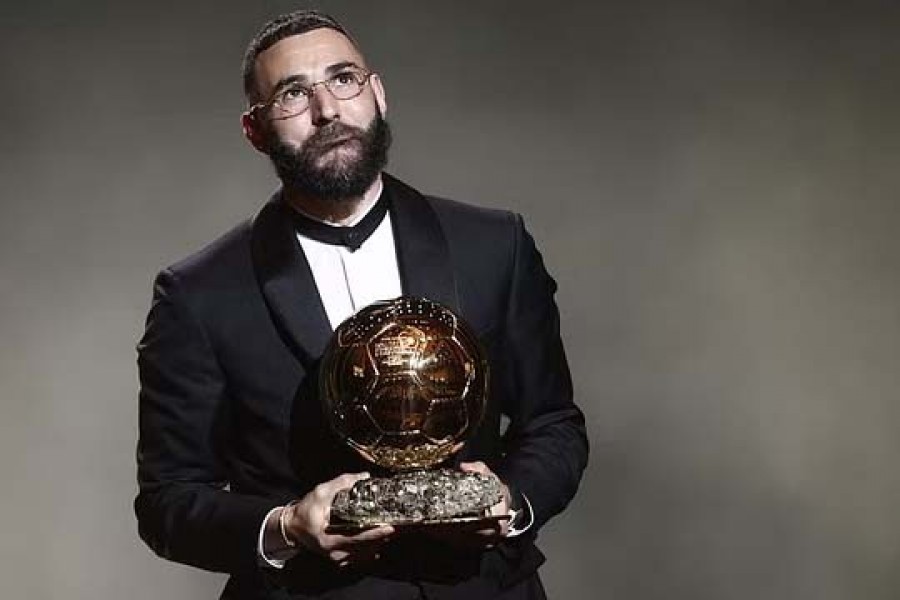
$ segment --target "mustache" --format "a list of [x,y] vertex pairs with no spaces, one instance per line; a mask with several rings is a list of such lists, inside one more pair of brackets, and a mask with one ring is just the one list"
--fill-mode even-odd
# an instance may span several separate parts
[[355,139],[359,140],[364,139],[366,132],[362,129],[335,121],[319,129],[308,139],[304,145],[307,148],[326,147],[336,142],[343,141],[350,139]]

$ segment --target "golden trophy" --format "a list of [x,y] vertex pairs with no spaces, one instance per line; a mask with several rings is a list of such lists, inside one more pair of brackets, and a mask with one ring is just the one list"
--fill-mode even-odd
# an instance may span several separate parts
[[471,328],[450,309],[427,299],[406,296],[370,305],[342,323],[334,333],[321,363],[320,388],[325,415],[337,436],[367,460],[394,475],[363,480],[336,496],[331,508],[330,531],[351,531],[384,524],[407,526],[501,520],[507,517],[491,517],[488,510],[502,499],[501,484],[496,478],[439,466],[458,452],[480,423],[485,409],[489,372],[485,353]]

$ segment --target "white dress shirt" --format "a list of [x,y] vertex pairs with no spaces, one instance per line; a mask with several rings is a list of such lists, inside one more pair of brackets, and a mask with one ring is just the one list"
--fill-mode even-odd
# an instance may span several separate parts
[[298,239],[311,269],[321,299],[333,331],[345,320],[363,308],[377,301],[391,299],[402,295],[402,291],[392,231],[390,215],[386,214],[381,223],[366,241],[355,252],[344,246],[328,244],[298,235]]

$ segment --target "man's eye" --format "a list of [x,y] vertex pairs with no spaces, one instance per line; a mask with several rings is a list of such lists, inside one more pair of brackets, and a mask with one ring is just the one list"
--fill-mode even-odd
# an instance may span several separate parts
[[306,92],[305,88],[297,86],[295,87],[289,88],[280,93],[280,97],[282,101],[290,102],[294,102],[302,99],[306,96]]
[[339,85],[346,85],[358,83],[354,72],[348,71],[337,73],[334,77],[333,76],[331,81]]

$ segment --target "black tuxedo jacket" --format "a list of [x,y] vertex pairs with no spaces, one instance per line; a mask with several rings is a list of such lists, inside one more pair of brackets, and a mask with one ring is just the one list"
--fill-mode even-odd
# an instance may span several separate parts
[[[490,597],[533,577],[543,558],[532,542],[541,525],[565,507],[578,486],[588,453],[583,415],[573,403],[571,382],[560,338],[554,284],[521,220],[513,214],[425,196],[385,174],[403,293],[433,299],[458,312],[476,331],[488,352],[492,382],[485,419],[456,460],[484,460],[502,479],[529,499],[536,520],[526,535],[508,539],[493,550],[478,554],[454,552],[413,536],[400,536],[377,565],[368,570],[338,569],[324,559],[301,553],[281,571],[261,566],[257,553],[259,530],[267,512],[343,472],[371,469],[334,438],[323,420],[314,391],[317,363],[332,332],[285,204],[276,195],[252,220],[241,224],[199,252],[158,274],[144,336],[137,347],[140,381],[137,513],[140,535],[161,557],[233,575],[222,597],[399,597],[400,584],[427,590],[427,597]],[[501,437],[501,414],[510,420]]]

